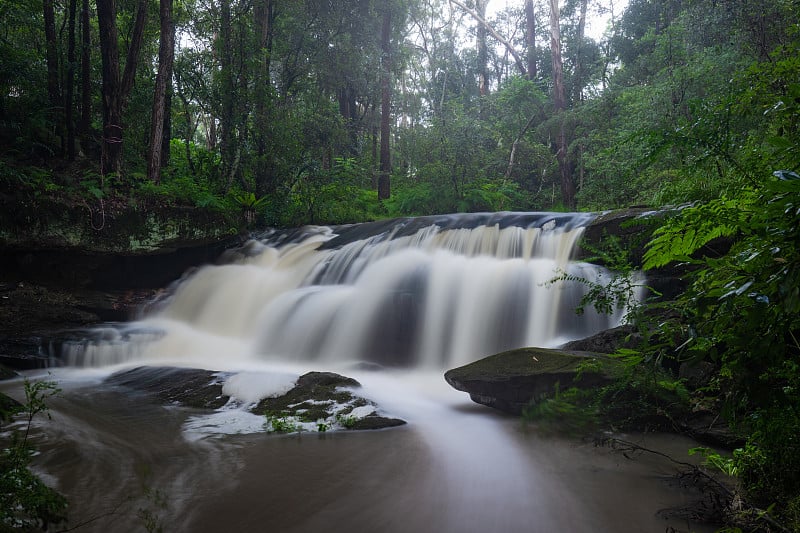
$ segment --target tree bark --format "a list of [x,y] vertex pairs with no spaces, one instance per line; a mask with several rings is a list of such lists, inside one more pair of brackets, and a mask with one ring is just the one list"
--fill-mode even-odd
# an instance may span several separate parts
[[221,130],[221,143],[220,147],[222,160],[222,165],[226,179],[226,187],[231,188],[236,173],[235,116],[235,89],[233,68],[232,17],[230,0],[220,0],[220,28],[219,39],[220,49],[219,58],[220,62],[221,106],[220,126]]
[[64,144],[63,131],[63,104],[60,93],[59,80],[58,52],[57,48],[55,22],[54,4],[53,0],[44,0],[43,5],[43,11],[45,28],[46,50],[47,84],[50,110],[49,108],[48,114],[52,122],[53,129],[61,135],[61,148],[63,153]]
[[150,180],[157,184],[160,183],[164,140],[164,128],[168,111],[167,104],[168,85],[171,85],[172,64],[174,59],[175,39],[175,29],[172,16],[173,0],[160,0],[160,8],[159,12],[160,24],[159,63],[155,86],[151,120],[151,132],[148,153],[147,175]]
[[576,49],[575,70],[573,94],[573,98],[575,102],[579,102],[583,101],[583,83],[585,67],[583,53],[583,43],[585,35],[585,29],[588,6],[588,0],[581,0],[580,7],[580,13],[577,31]]
[[271,83],[270,72],[273,34],[273,0],[260,0],[255,3],[254,10],[254,18],[256,34],[257,65],[254,82],[255,113],[254,142],[256,150],[256,191],[261,196],[272,193],[277,189],[271,162],[267,160],[270,126],[270,91]]
[[378,181],[378,197],[380,201],[390,198],[390,180],[391,166],[390,143],[391,109],[391,91],[390,86],[391,64],[391,49],[390,45],[391,35],[391,6],[384,3],[384,8],[381,35],[381,115],[380,138],[380,165]]
[[116,23],[116,4],[114,0],[96,0],[102,65],[103,135],[101,157],[101,174],[104,176],[111,173],[120,174],[122,169],[122,110],[120,84],[119,65],[118,35]]
[[[476,34],[478,78],[478,86],[480,96],[486,96],[488,92],[487,58],[488,54],[486,39],[487,35],[486,24],[478,23]],[[476,13],[481,19],[485,19],[488,0],[476,0]]]
[[120,79],[118,36],[116,21],[116,0],[96,0],[99,29],[102,66],[103,136],[101,158],[101,172],[103,176],[112,173],[119,175],[122,173],[123,139],[123,130],[122,119],[124,108],[133,85],[139,53],[141,49],[147,12],[147,0],[138,0],[132,40],[128,51],[124,73]]
[[148,4],[147,0],[138,0],[135,20],[129,50],[128,48],[124,71],[122,76],[121,91],[121,96],[120,100],[123,108],[126,104],[129,96],[134,84],[136,71],[139,57],[143,41],[144,31],[146,25]]
[[76,155],[75,150],[75,131],[74,108],[74,88],[76,64],[77,60],[75,51],[76,45],[76,22],[77,0],[70,0],[67,14],[68,18],[68,43],[66,79],[65,98],[64,104],[67,139],[66,138],[67,157],[69,161],[74,161]]
[[552,62],[554,92],[553,96],[554,108],[554,113],[558,120],[557,149],[556,157],[559,167],[561,195],[565,206],[569,208],[575,208],[575,190],[567,160],[566,127],[564,113],[566,106],[566,100],[563,75],[563,65],[561,53],[560,32],[560,17],[558,0],[550,0],[550,23]]
[[525,0],[525,7],[526,29],[526,44],[527,66],[527,76],[529,80],[535,80],[537,76],[536,53],[536,24],[534,6],[533,0]]
[[53,0],[44,0],[43,4],[45,28],[46,48],[47,82],[49,100],[51,108],[56,109],[61,106],[59,83],[58,59],[55,24],[55,17]]
[[81,28],[82,32],[81,45],[81,117],[78,130],[82,146],[85,151],[88,148],[90,139],[91,117],[92,109],[91,103],[92,99],[91,78],[91,35],[89,5],[89,0],[83,0],[81,14]]

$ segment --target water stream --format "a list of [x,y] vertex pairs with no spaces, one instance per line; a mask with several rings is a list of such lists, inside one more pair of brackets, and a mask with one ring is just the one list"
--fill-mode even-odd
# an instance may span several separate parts
[[[52,400],[53,420],[37,425],[41,453],[36,469],[70,498],[72,523],[90,520],[82,531],[141,531],[148,517],[158,519],[166,531],[253,531],[444,532],[662,531],[669,524],[655,514],[661,508],[685,503],[685,494],[661,479],[671,471],[667,464],[648,459],[634,462],[579,442],[542,436],[516,419],[475,404],[443,382],[442,371],[500,351],[521,346],[554,346],[619,324],[624,310],[613,316],[573,313],[586,287],[578,283],[551,282],[562,272],[600,282],[611,275],[598,266],[572,261],[573,249],[591,216],[544,214],[464,215],[266,234],[229,253],[222,265],[202,266],[171,288],[136,322],[99,328],[84,340],[64,347],[65,366],[50,371],[65,391]],[[386,414],[408,420],[406,427],[373,432],[265,435],[261,419],[244,411],[242,407],[308,370],[336,371],[360,380],[364,396],[376,402]],[[182,408],[156,406],[145,397],[101,381],[115,370],[143,365],[172,365],[226,371],[237,403],[211,415]],[[669,451],[685,449],[689,444],[669,437],[647,436],[651,444]],[[3,389],[19,397],[19,382],[3,384]]]

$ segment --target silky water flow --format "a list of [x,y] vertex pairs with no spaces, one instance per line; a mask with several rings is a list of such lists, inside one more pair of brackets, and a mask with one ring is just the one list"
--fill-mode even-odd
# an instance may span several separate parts
[[[84,531],[140,531],[151,517],[166,531],[530,532],[577,531],[664,531],[665,523],[655,512],[683,501],[683,495],[660,479],[667,466],[645,459],[634,462],[575,441],[541,436],[515,418],[475,404],[443,382],[443,371],[504,350],[526,346],[552,347],[620,324],[624,309],[609,317],[588,309],[581,317],[574,312],[588,286],[559,280],[566,274],[602,284],[611,278],[605,269],[571,259],[575,247],[592,215],[540,214],[457,215],[266,234],[227,254],[221,264],[200,267],[168,290],[137,321],[97,328],[84,340],[63,346],[63,366],[49,370],[64,392],[51,400],[53,420],[40,423],[42,450],[36,461],[37,471],[70,498],[72,523],[86,522]],[[265,418],[245,410],[264,396],[288,390],[299,375],[311,370],[340,372],[363,383],[358,393],[375,402],[386,415],[405,419],[409,424],[389,430],[266,435]],[[140,366],[201,368],[218,371],[230,404],[212,413],[161,407],[102,381],[113,372]],[[661,446],[682,448],[686,443],[662,437]]]

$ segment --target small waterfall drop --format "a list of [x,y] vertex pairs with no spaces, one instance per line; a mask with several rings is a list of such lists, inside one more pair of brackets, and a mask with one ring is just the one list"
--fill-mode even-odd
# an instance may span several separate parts
[[571,261],[573,251],[592,215],[540,213],[494,213],[415,218],[339,227],[313,227],[290,232],[266,234],[227,254],[227,264],[203,266],[187,276],[157,308],[116,338],[90,341],[65,347],[66,363],[78,365],[115,364],[133,358],[168,363],[203,360],[213,362],[277,360],[304,363],[368,362],[391,367],[452,368],[507,349],[526,346],[554,346],[619,324],[623,312],[608,317],[589,310],[581,317],[573,312],[587,288],[582,284],[552,280],[565,273],[596,281],[609,278],[602,267]]

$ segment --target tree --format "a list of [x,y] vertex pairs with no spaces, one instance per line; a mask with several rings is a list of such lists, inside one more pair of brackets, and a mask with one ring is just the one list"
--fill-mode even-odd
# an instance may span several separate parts
[[97,12],[100,35],[100,43],[102,66],[103,138],[101,152],[101,175],[114,174],[121,175],[123,171],[123,111],[134,82],[136,67],[142,44],[147,13],[147,0],[138,0],[136,16],[124,71],[120,79],[116,4],[115,0],[97,0]]
[[561,194],[564,205],[570,208],[575,208],[575,189],[567,159],[566,120],[565,122],[566,99],[561,51],[559,0],[550,0],[550,26],[553,81],[553,101],[554,113],[556,117],[558,130],[556,144],[556,155],[559,165]]
[[160,0],[160,29],[159,60],[153,102],[151,124],[151,132],[148,153],[148,161],[147,174],[149,179],[156,183],[160,183],[160,175],[162,164],[162,148],[164,141],[164,125],[168,113],[167,100],[168,84],[171,86],[175,44],[175,27],[173,21],[173,0]]
[[535,80],[537,76],[536,55],[536,21],[533,0],[525,0],[525,11],[526,31],[525,35],[526,45],[527,69],[527,76],[529,80]]
[[381,33],[381,108],[380,147],[380,163],[378,183],[378,199],[383,200],[390,198],[390,184],[391,162],[390,144],[391,126],[391,87],[392,55],[391,50],[392,10],[391,3],[385,2],[383,7]]

